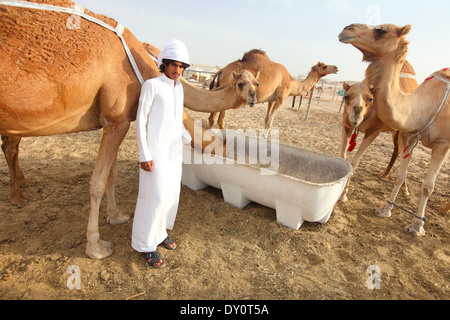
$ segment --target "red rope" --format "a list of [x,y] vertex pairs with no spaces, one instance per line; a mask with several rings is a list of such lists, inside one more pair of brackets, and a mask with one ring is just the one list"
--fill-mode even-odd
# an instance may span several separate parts
[[352,136],[349,144],[348,152],[352,152],[355,148],[357,144],[356,142],[357,134],[356,129]]

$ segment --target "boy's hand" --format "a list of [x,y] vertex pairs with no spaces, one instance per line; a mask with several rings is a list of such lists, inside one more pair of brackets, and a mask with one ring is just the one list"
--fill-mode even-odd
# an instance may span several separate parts
[[153,160],[151,161],[145,162],[141,162],[141,169],[147,172],[153,172]]

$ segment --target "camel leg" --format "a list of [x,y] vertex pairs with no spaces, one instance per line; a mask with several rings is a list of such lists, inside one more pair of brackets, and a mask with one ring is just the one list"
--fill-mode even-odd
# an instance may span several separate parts
[[28,199],[23,193],[20,187],[20,184],[32,185],[34,181],[30,179],[26,179],[20,167],[19,162],[19,146],[21,139],[20,137],[16,137],[2,136],[3,143],[2,145],[2,149],[5,155],[9,170],[11,187],[11,202],[13,205],[22,206],[28,204]]
[[[96,164],[94,170],[90,183],[90,194],[91,202],[90,213],[87,232],[87,240],[86,253],[88,257],[95,259],[103,259],[113,254],[112,243],[100,240],[100,236],[98,227],[99,211],[101,200],[107,186],[110,192],[113,188],[108,185],[108,178],[115,175],[113,167],[116,160],[118,150],[122,142],[128,131],[130,125],[129,121],[116,124],[109,124],[103,128],[103,135]],[[112,202],[114,197],[109,199]]]
[[273,121],[275,117],[275,115],[278,110],[282,105],[284,100],[278,99],[276,101],[272,102],[269,103],[268,112],[266,116],[265,131],[265,135],[263,137],[268,138],[270,133]]
[[366,132],[360,146],[352,160],[352,164],[355,170],[359,166],[360,160],[362,156],[367,149],[374,141],[379,135],[381,131],[382,130],[374,130],[372,131],[366,131]]
[[[393,206],[388,202],[395,203],[396,198],[401,187],[406,179],[408,168],[411,161],[412,155],[412,151],[409,157],[405,158],[401,157],[400,166],[398,170],[398,175],[396,184],[393,189],[391,195],[389,199],[386,203],[384,207],[376,209],[376,214],[381,217],[391,217],[391,211]],[[399,145],[402,150],[406,144],[406,139],[403,135],[399,135]]]
[[[342,159],[346,159],[347,152],[349,143],[352,133],[352,129],[348,128],[347,127],[343,125],[342,127],[341,154]],[[344,202],[348,201],[348,189],[350,182],[350,178],[347,182],[346,186],[342,195],[341,194],[340,202]]]
[[265,122],[265,126],[268,127],[268,125],[271,113],[272,113],[273,106],[275,102],[273,101],[269,102],[268,101],[268,106]]
[[215,118],[217,114],[217,112],[213,113],[211,113],[209,118],[208,121],[208,129],[210,129],[214,126]]
[[[393,141],[394,147],[393,153],[391,157],[391,159],[387,167],[383,173],[379,174],[379,177],[384,180],[388,177],[390,172],[398,157],[400,151],[399,146],[399,131],[394,131],[392,134]],[[407,185],[407,181],[405,180],[404,184],[402,186],[402,190],[405,195],[409,195],[409,190]]]
[[7,140],[9,140],[9,143],[13,143],[12,148],[13,152],[15,152],[14,162],[14,166],[17,180],[18,180],[19,185],[34,185],[35,181],[34,180],[29,178],[25,178],[23,172],[20,167],[19,162],[19,145],[21,141],[22,138],[7,137],[3,137]]
[[[422,185],[421,192],[421,197],[418,208],[416,214],[419,217],[424,218],[425,214],[425,211],[429,197],[434,192],[435,181],[440,169],[446,158],[448,154],[450,149],[448,145],[441,145],[433,148],[431,157],[430,166],[425,179]],[[424,221],[420,219],[414,218],[412,224],[405,228],[405,232],[414,234],[416,236],[425,236],[425,231],[423,227],[425,223]]]
[[[381,131],[382,130],[367,130],[365,134],[360,146],[357,151],[351,162],[351,163],[353,167],[355,171],[359,165],[361,157],[367,149],[379,135]],[[347,186],[343,193],[344,198],[341,196],[342,201],[346,201],[344,200],[348,192],[347,188],[348,188],[351,179],[349,179],[347,183]],[[348,141],[347,144],[348,146]]]
[[346,159],[350,141],[353,129],[347,127],[343,125],[342,128],[341,150],[341,158]]
[[268,139],[270,131],[271,123],[271,116],[273,107],[275,102],[273,101],[272,101],[268,103],[268,107],[266,116],[265,121],[265,127],[264,138]]
[[225,123],[226,111],[221,111],[218,120],[218,125],[220,129],[225,129]]
[[114,156],[114,158],[108,178],[107,187],[107,200],[108,198],[107,207],[107,211],[108,215],[107,222],[113,225],[118,225],[122,224],[126,222],[130,219],[130,216],[121,214],[117,207],[116,203],[115,194],[115,187],[118,173],[117,168],[117,152]]
[[399,132],[396,129],[392,134],[393,141],[394,147],[393,153],[391,159],[391,160],[384,172],[379,175],[380,178],[384,179],[388,177],[391,170],[395,162],[398,157],[399,152],[398,141]]

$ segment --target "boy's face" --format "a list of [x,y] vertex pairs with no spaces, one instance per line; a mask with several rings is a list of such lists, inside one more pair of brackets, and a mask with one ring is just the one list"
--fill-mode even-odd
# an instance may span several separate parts
[[181,62],[175,61],[173,62],[172,62],[167,65],[166,66],[164,73],[167,77],[175,81],[181,76],[184,70],[183,64]]

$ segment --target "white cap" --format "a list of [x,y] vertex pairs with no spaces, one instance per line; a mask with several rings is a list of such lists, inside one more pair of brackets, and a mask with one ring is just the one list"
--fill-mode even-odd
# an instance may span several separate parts
[[158,67],[161,67],[163,59],[167,59],[176,61],[189,65],[190,61],[188,52],[187,48],[185,44],[179,40],[174,39],[169,41],[161,52],[158,57]]

